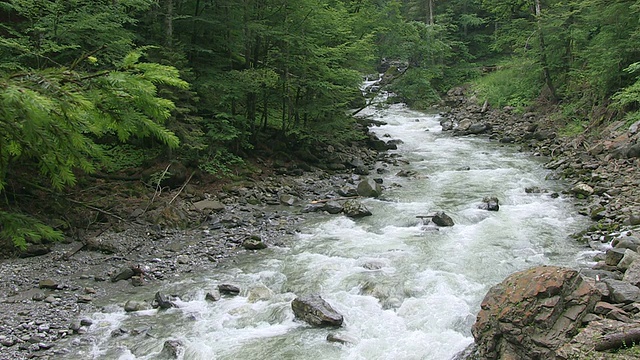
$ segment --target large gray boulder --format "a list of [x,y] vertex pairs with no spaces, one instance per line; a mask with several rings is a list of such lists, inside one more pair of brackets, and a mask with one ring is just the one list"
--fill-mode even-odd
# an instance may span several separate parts
[[476,354],[478,359],[488,360],[499,359],[555,359],[555,352],[572,338],[581,326],[582,318],[589,313],[600,299],[598,291],[581,277],[579,272],[572,269],[549,266],[541,266],[513,274],[501,283],[491,288],[482,302],[480,311],[472,330],[477,346]]
[[315,327],[338,327],[342,325],[343,321],[343,316],[334,310],[329,303],[328,303],[318,295],[313,295],[298,297],[292,301],[292,307],[295,317],[300,320],[304,321]]
[[627,282],[618,280],[610,279],[604,279],[603,282],[606,283],[609,293],[609,297],[612,303],[624,303],[626,304],[640,301],[640,288]]
[[612,245],[614,248],[629,249],[637,252],[640,245],[640,238],[639,238],[635,236],[625,236],[623,237],[617,238],[612,241]]
[[327,212],[330,214],[338,214],[342,212],[343,210],[343,205],[337,201],[327,201],[322,208],[322,210]]
[[357,188],[357,192],[359,196],[366,197],[372,197],[376,198],[380,196],[382,192],[382,186],[371,178],[362,181],[358,184]]

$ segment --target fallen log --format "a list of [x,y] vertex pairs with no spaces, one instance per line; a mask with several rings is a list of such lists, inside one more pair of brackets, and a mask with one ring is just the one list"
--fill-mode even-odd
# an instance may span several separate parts
[[595,346],[595,351],[603,351],[613,349],[617,349],[623,347],[631,347],[637,344],[640,344],[640,329],[633,329],[624,332],[608,334],[604,336]]
[[352,196],[350,197],[342,197],[326,199],[319,200],[315,200],[310,202],[312,204],[324,203],[332,201],[348,200],[351,199],[359,198],[362,196]]

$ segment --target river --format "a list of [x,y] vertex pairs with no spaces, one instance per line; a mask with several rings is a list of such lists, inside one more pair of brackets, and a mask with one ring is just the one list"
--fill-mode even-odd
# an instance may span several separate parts
[[[182,295],[178,308],[160,312],[152,310],[127,315],[119,306],[107,307],[104,312],[94,314],[90,334],[96,342],[77,347],[67,358],[124,359],[155,359],[167,339],[180,339],[185,345],[184,359],[423,359],[448,360],[473,341],[470,330],[483,297],[489,288],[515,271],[542,264],[579,265],[582,248],[568,236],[585,226],[585,220],[577,214],[569,197],[552,198],[549,193],[527,194],[524,188],[534,186],[558,192],[563,184],[546,179],[541,159],[519,152],[513,146],[502,146],[481,137],[454,137],[441,131],[438,115],[416,112],[399,104],[383,109],[366,109],[365,114],[388,124],[372,129],[382,138],[400,139],[404,142],[393,152],[405,160],[382,175],[386,189],[381,198],[362,200],[374,216],[356,220],[339,215],[313,214],[300,228],[300,233],[283,241],[288,245],[239,256],[206,273],[196,274],[167,283],[162,288],[165,293]],[[314,329],[294,319],[290,304],[296,295],[318,293],[345,317],[344,326],[339,329]],[[213,302],[205,301],[205,292],[221,283],[234,283],[243,289],[240,295]],[[444,210],[457,224],[449,229],[425,225],[416,216]],[[148,330],[149,336],[110,337],[110,332],[120,327]],[[500,198],[500,210],[494,213],[477,208],[485,195]],[[347,345],[326,342],[328,333],[336,333],[353,341]],[[415,171],[415,177],[395,176],[400,170]],[[153,297],[154,288],[144,295],[148,299]]]

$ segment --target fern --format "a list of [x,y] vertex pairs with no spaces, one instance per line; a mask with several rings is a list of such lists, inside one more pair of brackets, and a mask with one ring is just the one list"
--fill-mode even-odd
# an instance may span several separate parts
[[43,240],[52,241],[59,241],[64,238],[63,233],[48,226],[31,217],[16,213],[11,213],[0,210],[0,239],[6,241],[11,241],[17,248],[25,249],[28,242],[38,243]]

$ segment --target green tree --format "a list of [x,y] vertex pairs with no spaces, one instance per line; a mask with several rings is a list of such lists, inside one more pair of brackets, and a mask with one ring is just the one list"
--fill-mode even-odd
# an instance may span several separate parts
[[[16,181],[16,169],[29,169],[44,176],[55,191],[76,183],[76,171],[91,172],[101,165],[102,157],[101,149],[95,142],[100,139],[114,139],[125,142],[134,137],[152,137],[169,147],[177,147],[179,139],[162,125],[176,105],[158,95],[158,86],[170,86],[185,89],[188,85],[173,67],[141,61],[142,51],[131,51],[118,62],[110,58],[123,49],[104,57],[102,51],[116,44],[130,44],[131,34],[122,28],[126,22],[120,22],[120,27],[110,24],[126,35],[119,39],[110,36],[110,43],[93,43],[89,33],[81,36],[82,31],[90,29],[90,24],[81,24],[89,14],[98,15],[95,20],[99,22],[109,15],[99,11],[110,11],[114,9],[110,2],[34,2],[16,1],[4,7],[16,22],[3,25],[8,34],[0,38],[0,90],[0,194],[5,195],[5,207],[11,208],[5,193],[11,190],[9,180]],[[17,246],[25,247],[27,239],[59,238],[60,234],[28,217],[8,211],[0,211],[0,238],[11,238]],[[25,177],[20,177],[22,186],[44,185],[34,177],[25,184]],[[123,1],[121,11],[142,2]],[[100,58],[110,60],[105,64],[99,64]]]

